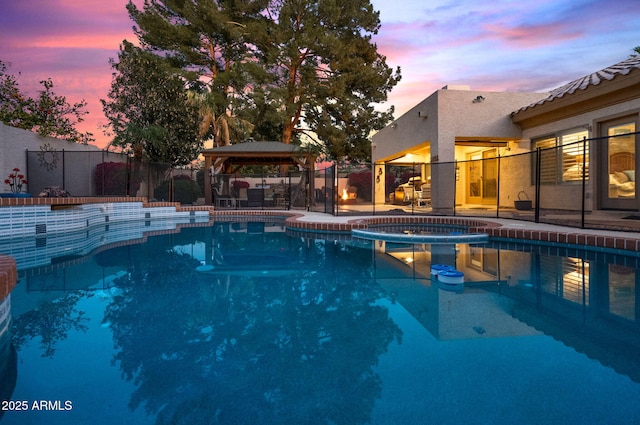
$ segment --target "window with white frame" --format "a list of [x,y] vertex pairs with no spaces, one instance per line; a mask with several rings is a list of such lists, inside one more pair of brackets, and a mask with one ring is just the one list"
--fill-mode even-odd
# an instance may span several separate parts
[[[584,171],[585,178],[589,179],[589,152],[587,139],[588,137],[588,131],[582,128],[560,132],[553,135],[533,139],[532,148],[535,150],[540,149],[540,182],[543,184],[558,184],[566,182],[577,182],[582,181]],[[535,181],[535,164],[533,169],[534,183]]]

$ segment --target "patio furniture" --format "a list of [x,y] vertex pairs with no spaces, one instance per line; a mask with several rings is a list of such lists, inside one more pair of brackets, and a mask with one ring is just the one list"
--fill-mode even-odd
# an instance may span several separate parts
[[429,206],[431,203],[431,185],[429,184],[424,184],[419,192],[417,192],[416,203],[417,206]]
[[221,194],[218,188],[212,187],[214,200],[214,205],[221,208],[225,207],[227,208],[231,208],[235,207],[235,198],[228,195]]
[[263,200],[264,202],[263,195],[264,189],[260,188],[248,188],[247,191],[247,207],[259,207],[263,206]]

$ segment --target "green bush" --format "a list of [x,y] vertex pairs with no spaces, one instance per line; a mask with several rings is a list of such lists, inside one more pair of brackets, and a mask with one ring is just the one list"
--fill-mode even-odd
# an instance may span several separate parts
[[[193,204],[198,198],[202,197],[202,192],[197,183],[187,176],[176,176],[174,179],[174,191],[173,189],[174,196],[173,201],[183,204]],[[171,200],[169,191],[171,180],[164,180],[154,191],[154,197],[158,200],[163,200],[167,201]]]
[[204,193],[204,180],[205,174],[204,176],[205,170],[201,169],[199,169],[196,174],[196,181],[202,193]]

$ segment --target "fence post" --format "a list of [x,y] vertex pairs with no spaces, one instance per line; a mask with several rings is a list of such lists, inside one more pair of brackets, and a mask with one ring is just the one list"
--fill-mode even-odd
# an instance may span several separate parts
[[[29,166],[29,150],[27,149],[25,149],[25,170],[24,170],[26,177],[27,182],[32,181],[31,180],[31,177],[29,171],[30,167]],[[29,188],[29,193],[32,193],[31,188]],[[27,187],[29,187],[28,183],[27,183]]]
[[586,137],[583,137],[583,147],[582,170],[582,194],[581,217],[581,228],[584,229],[585,227],[585,207],[586,199],[585,201],[586,193],[586,171],[585,173],[586,167]]
[[[457,179],[459,171],[458,161],[454,159],[454,165],[453,192],[453,215],[455,218],[456,214],[456,193],[458,181]],[[432,201],[433,203],[433,198]]]
[[541,183],[540,185],[541,165],[541,149],[539,146],[536,151],[536,170],[535,177],[536,175],[535,182],[535,204],[534,221],[539,224],[540,214],[540,189]]
[[101,152],[101,162],[100,166],[102,167],[101,178],[101,191],[100,196],[104,196],[105,178],[105,171],[104,173],[105,167],[105,152],[103,149]]
[[66,177],[65,158],[65,151],[66,150],[62,149],[62,187],[65,191],[66,189],[66,182],[65,175]]
[[415,178],[415,173],[416,175],[415,168],[415,164],[413,161],[412,164],[411,176],[410,180],[412,182],[411,187],[411,201],[410,199],[411,205],[411,215],[415,215],[414,205],[415,207],[415,198],[416,194],[415,187],[415,180],[411,180],[413,178]]
[[174,174],[172,165],[169,168],[169,196],[169,201],[174,203],[175,199],[175,193]]
[[371,162],[371,193],[372,211],[372,215],[375,216],[376,206],[375,208],[376,202],[376,177],[377,173],[376,170],[377,166],[375,162]]
[[131,168],[130,170],[131,165],[130,158],[131,157],[127,156],[126,169],[127,176],[126,181],[125,196],[129,196],[130,190]]
[[292,205],[292,196],[291,177],[291,171],[289,171],[287,172],[288,180],[288,189],[287,187],[288,193],[288,210],[290,210]]
[[499,218],[500,206],[499,207],[500,201],[500,174],[501,158],[500,154],[498,154],[497,159],[497,181],[496,186],[497,184],[496,191],[496,218]]
[[336,162],[336,168],[333,181],[333,191],[332,189],[334,200],[335,212],[335,216],[339,216],[339,199],[340,199],[338,194],[339,186],[338,188],[339,178],[339,174],[338,165]]

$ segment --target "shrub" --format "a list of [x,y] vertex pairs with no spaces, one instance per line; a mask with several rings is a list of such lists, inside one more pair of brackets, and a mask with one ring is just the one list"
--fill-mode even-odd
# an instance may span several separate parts
[[204,193],[204,180],[205,174],[204,176],[205,170],[203,169],[199,169],[196,174],[196,182],[198,185],[202,193]]
[[396,182],[396,178],[393,174],[389,173],[385,174],[385,194],[389,194],[394,192],[396,188],[399,184],[400,183]]
[[239,196],[239,190],[243,188],[248,188],[250,187],[250,183],[246,181],[240,180],[234,180],[232,184],[232,189],[231,189],[234,196],[237,197]]
[[[173,184],[174,182],[174,196],[173,201],[182,203],[183,204],[191,204],[203,195],[198,184],[188,176],[184,175],[174,177]],[[159,200],[163,200],[167,201],[171,199],[169,191],[171,180],[164,180],[154,191],[154,197]]]
[[355,186],[357,189],[357,196],[365,201],[371,201],[372,181],[372,172],[369,170],[359,172],[350,174],[348,180],[348,186]]

